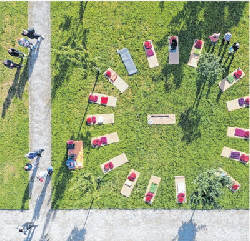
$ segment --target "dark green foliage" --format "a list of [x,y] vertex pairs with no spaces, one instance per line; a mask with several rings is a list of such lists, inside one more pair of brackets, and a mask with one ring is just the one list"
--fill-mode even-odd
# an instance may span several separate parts
[[[107,208],[134,209],[138,208],[169,209],[190,208],[188,203],[180,205],[176,204],[174,176],[185,175],[186,181],[188,202],[194,186],[192,182],[196,176],[207,170],[221,167],[241,184],[240,190],[233,194],[228,188],[224,188],[225,195],[216,200],[223,209],[233,209],[248,208],[249,198],[249,175],[247,166],[220,156],[223,146],[228,146],[248,153],[248,142],[235,138],[228,138],[226,134],[228,126],[248,127],[248,109],[227,112],[226,101],[247,95],[249,74],[248,35],[248,2],[177,2],[138,2],[134,1],[90,2],[51,2],[52,34],[52,150],[54,171],[53,178],[53,208]],[[201,39],[205,41],[204,52],[212,53],[216,62],[220,56],[221,66],[225,71],[222,76],[218,72],[218,80],[213,84],[207,81],[201,92],[196,82],[198,74],[196,70],[187,65],[194,39]],[[84,148],[84,166],[82,170],[69,171],[65,166],[66,156],[65,144],[68,139],[83,140]],[[234,58],[227,55],[228,47],[220,42],[213,48],[209,47],[209,36],[218,30],[223,35],[229,30],[233,35],[231,42],[240,40],[241,46]],[[218,81],[240,66],[247,75],[223,94],[219,92]],[[115,113],[115,125],[89,126],[85,124],[87,114]],[[117,97],[117,108],[87,103],[88,95],[93,90],[97,93],[101,93]],[[148,126],[147,121],[147,114],[176,113],[177,125],[162,125]],[[97,149],[92,149],[90,141],[92,137],[103,135],[117,131],[121,142]],[[179,35],[180,61],[179,65],[168,65],[168,39],[169,35]],[[101,74],[109,67],[113,68],[130,87],[122,94]],[[153,205],[146,205],[143,200],[151,174],[162,178]],[[101,171],[100,165],[123,152],[130,162],[105,175]],[[116,49],[128,48],[138,70],[137,74],[129,77]],[[128,174],[132,168],[141,173],[137,183],[129,198],[123,197],[120,192]],[[160,66],[150,70],[143,46],[143,41],[152,39]],[[102,180],[99,185],[84,178],[84,187],[74,176],[76,172],[79,177],[88,172],[95,181],[100,176]],[[97,66],[101,71],[99,77],[93,65]],[[78,50],[83,52],[76,56]],[[66,52],[65,59],[62,51]],[[81,67],[79,60],[83,62]]]
[[207,53],[205,53],[200,56],[198,67],[197,70],[197,81],[202,82],[200,83],[205,83],[208,81],[210,85],[214,84],[217,80],[221,79],[222,75],[223,71],[224,73],[224,68],[221,67],[220,61],[220,57],[216,56],[213,54]]
[[193,192],[190,197],[190,203],[196,207],[200,204],[203,209],[208,208],[212,206],[214,208],[219,208],[221,207],[217,203],[221,195],[225,194],[222,190],[223,187],[227,185],[232,185],[232,183],[228,177],[226,176],[219,176],[215,175],[215,172],[221,172],[218,170],[207,170],[209,171],[200,174],[194,179],[193,184]]

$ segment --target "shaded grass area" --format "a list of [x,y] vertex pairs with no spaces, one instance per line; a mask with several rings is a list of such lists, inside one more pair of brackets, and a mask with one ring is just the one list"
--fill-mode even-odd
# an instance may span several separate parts
[[[225,101],[244,96],[248,93],[249,64],[248,57],[249,49],[248,2],[177,2],[116,2],[52,2],[52,130],[52,140],[54,175],[52,208],[116,208],[123,209],[146,208],[162,208],[167,209],[190,208],[189,204],[176,205],[174,176],[185,175],[187,190],[187,200],[192,192],[192,182],[198,174],[207,170],[221,167],[236,179],[242,185],[238,193],[232,194],[229,189],[225,189],[225,194],[218,203],[225,209],[247,209],[249,201],[248,167],[220,156],[223,146],[228,146],[248,153],[248,142],[234,138],[227,138],[226,131],[228,126],[248,127],[248,109],[243,109],[228,113]],[[240,66],[247,76],[221,95],[218,85],[219,80],[214,84],[206,84],[200,90],[196,80],[196,69],[186,66],[195,38],[205,40],[204,52],[211,52],[221,57],[221,61],[226,70],[222,78]],[[66,168],[66,143],[67,139],[84,140],[84,169],[71,171]],[[241,46],[234,58],[227,56],[227,46],[221,46],[221,42],[213,49],[209,47],[209,35],[219,31],[223,36],[228,30],[233,34],[232,42],[239,41]],[[94,88],[95,92],[114,96],[118,98],[116,108],[88,104],[88,95]],[[179,35],[180,44],[180,65],[168,65],[168,47],[167,38],[171,35]],[[109,66],[113,69],[130,85],[123,95],[101,75]],[[176,113],[177,125],[148,126],[146,118],[147,114]],[[115,113],[115,125],[85,126],[86,114],[96,114],[99,113]],[[91,149],[90,138],[118,131],[120,142],[98,149]],[[154,203],[150,207],[142,201],[151,175],[162,177]],[[103,176],[100,164],[124,152],[130,162]],[[127,47],[138,69],[138,74],[129,77],[124,65],[115,50]],[[122,197],[120,191],[131,168],[141,173],[137,183],[129,198]],[[148,39],[152,39],[160,65],[158,68],[149,69],[142,43]],[[92,66],[97,66],[101,71],[99,77]],[[102,181],[97,186],[99,176]]]
[[7,68],[1,63],[0,66],[0,84],[1,88],[0,101],[0,109],[1,113],[0,124],[0,140],[1,144],[0,159],[1,168],[0,169],[0,194],[1,198],[0,203],[0,209],[28,209],[29,188],[28,187],[28,173],[23,171],[23,167],[27,160],[25,160],[24,154],[28,152],[29,131],[28,100],[28,60],[21,61],[21,59],[10,56],[7,52],[7,48],[15,48],[27,54],[27,50],[19,46],[16,40],[16,38],[20,37],[21,32],[27,25],[28,17],[27,2],[0,2],[0,13],[1,17],[0,26],[0,50],[1,62],[6,59],[10,59],[16,63],[22,63],[24,67],[20,70]]

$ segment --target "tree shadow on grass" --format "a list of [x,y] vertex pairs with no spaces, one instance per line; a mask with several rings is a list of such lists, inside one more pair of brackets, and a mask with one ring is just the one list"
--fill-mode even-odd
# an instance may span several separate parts
[[194,211],[191,218],[188,222],[182,222],[182,226],[180,227],[178,231],[178,235],[171,241],[195,241],[196,239],[196,233],[202,230],[206,229],[206,225],[201,225],[197,226],[197,224],[193,222],[192,218],[194,214]]
[[[52,175],[54,176],[53,195],[53,198],[51,206],[52,206],[52,209],[58,209],[60,206],[60,201],[64,198],[64,194],[70,180],[72,179],[74,170],[70,170],[66,165],[66,161],[68,158],[67,144],[66,143],[65,150],[66,150],[65,155],[57,172],[56,175]],[[72,133],[71,137],[68,139],[77,141],[78,140],[82,140],[84,144],[83,148],[86,149],[90,148],[91,144],[90,137],[91,139],[91,133],[87,132],[85,137],[81,133],[76,136]]]
[[[243,14],[243,10],[248,2],[223,2],[219,1],[215,2],[195,2],[189,1],[184,4],[183,9],[175,16],[172,19],[168,26],[168,29],[165,36],[156,43],[157,47],[160,49],[168,45],[168,37],[174,35],[179,36],[179,45],[180,49],[179,56],[180,61],[178,66],[178,70],[167,63],[163,66],[162,74],[166,82],[165,87],[168,92],[172,85],[169,82],[169,76],[173,74],[173,80],[175,84],[175,88],[177,89],[181,86],[183,79],[183,69],[186,65],[189,59],[190,54],[194,39],[201,39],[205,40],[205,51],[207,48],[208,36],[212,34],[220,26],[218,31],[223,34],[229,31],[232,27],[237,26]],[[214,48],[209,45],[209,51]]]
[[[89,30],[84,28],[83,23],[83,16],[88,2],[81,1],[79,4],[79,13],[77,18],[73,19],[73,17],[64,16],[64,22],[58,27],[64,31],[69,31],[70,33],[68,38],[59,48],[55,50],[55,55],[54,68],[57,69],[57,74],[53,77],[52,95],[52,102],[55,97],[57,90],[61,87],[64,81],[68,82],[75,68],[88,69],[88,54],[86,49],[87,35]],[[84,78],[87,76],[86,72]]]
[[[69,169],[66,165],[66,161],[68,158],[67,144],[66,146],[65,144],[65,153],[64,157],[61,161],[61,165],[57,171],[56,174],[52,175],[54,176],[53,194],[53,197],[51,205],[52,209],[58,209],[60,205],[60,201],[63,199],[64,195],[64,193],[68,185],[70,179],[72,178],[73,174],[73,170],[69,170]],[[75,140],[73,134],[69,139],[71,140]]]
[[[85,118],[86,117],[89,106],[89,103],[88,103],[83,115],[83,117],[81,123],[79,127],[78,134],[77,133],[78,137],[79,138],[80,138],[82,125],[83,125]],[[92,93],[93,93],[95,88],[98,81],[99,76],[100,72],[100,71],[97,67],[96,69],[98,70],[96,74],[96,78],[94,83],[93,88],[91,92]]]
[[164,1],[160,1],[159,3],[159,7],[161,10],[162,13],[164,9]]
[[92,149],[91,140],[91,132],[89,131],[87,131],[84,137],[82,133],[79,133],[78,135],[78,139],[83,141],[83,146],[85,151],[90,151],[88,150]]
[[180,120],[178,124],[181,127],[184,134],[182,138],[182,141],[185,141],[186,143],[190,143],[198,138],[202,137],[201,136],[201,133],[199,129],[198,129],[201,119],[201,114],[196,108],[196,111],[193,107],[189,107],[185,112],[181,113]]
[[228,56],[225,60],[223,64],[225,71],[223,77],[224,78],[228,76],[229,74],[229,70],[233,61],[235,57],[235,54],[232,54]]

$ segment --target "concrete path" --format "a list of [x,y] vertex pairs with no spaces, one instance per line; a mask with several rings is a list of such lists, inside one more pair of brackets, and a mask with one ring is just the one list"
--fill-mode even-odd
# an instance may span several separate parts
[[[35,177],[40,171],[44,171],[47,167],[51,165],[51,99],[50,38],[50,2],[37,2],[33,1],[29,3],[29,27],[34,27],[37,32],[44,35],[45,39],[38,43],[38,49],[31,54],[29,66],[30,78],[29,77],[30,97],[30,150],[42,148],[46,149],[40,160],[39,166],[30,176],[30,210],[0,210],[0,241],[39,241],[43,240],[58,241],[135,241],[147,241],[151,240],[158,241],[235,241],[245,241],[249,240],[249,210],[241,210],[206,211],[178,210],[61,210],[51,210],[51,185],[49,177],[43,185]],[[25,236],[16,229],[17,225],[21,224],[34,219],[37,226],[33,229]],[[43,238],[47,235],[47,239]]]

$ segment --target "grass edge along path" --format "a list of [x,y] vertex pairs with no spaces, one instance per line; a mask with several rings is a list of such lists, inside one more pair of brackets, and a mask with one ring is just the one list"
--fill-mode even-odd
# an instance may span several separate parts
[[[0,209],[28,209],[29,187],[29,174],[23,170],[23,166],[28,162],[24,156],[29,150],[29,138],[28,83],[29,74],[28,73],[28,61],[26,58],[22,63],[24,67],[19,70],[6,68],[1,62],[0,71],[1,99],[0,97],[1,120],[0,137],[1,143],[0,162],[1,166],[0,173],[0,181],[1,185],[0,190],[0,194],[1,198],[0,203]],[[1,33],[0,38],[0,49],[1,61],[5,59],[10,59],[16,63],[20,63],[21,59],[10,56],[6,50],[11,47],[15,48],[28,55],[28,51],[18,45],[16,38],[20,37],[22,31],[28,24],[28,2],[0,2],[0,8],[1,18],[0,29]]]

